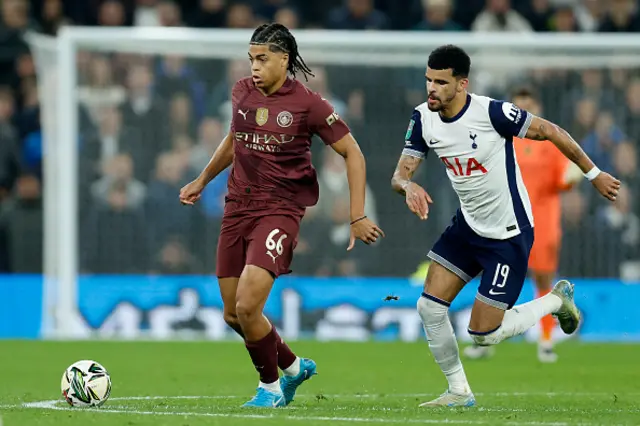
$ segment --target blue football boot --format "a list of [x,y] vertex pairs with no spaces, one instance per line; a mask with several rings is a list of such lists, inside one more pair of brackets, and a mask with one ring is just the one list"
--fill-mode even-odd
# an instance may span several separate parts
[[293,401],[297,389],[304,381],[308,380],[313,376],[317,374],[317,367],[315,362],[310,359],[300,358],[300,371],[298,375],[294,376],[283,376],[280,380],[281,389],[285,399],[285,405],[287,405]]
[[284,396],[281,392],[275,393],[258,386],[256,395],[249,401],[244,404],[243,407],[256,408],[276,408],[281,407],[286,405]]

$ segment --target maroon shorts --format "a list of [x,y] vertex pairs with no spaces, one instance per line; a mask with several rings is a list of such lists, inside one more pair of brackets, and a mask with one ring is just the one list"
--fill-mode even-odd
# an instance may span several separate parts
[[275,277],[292,272],[289,268],[293,257],[293,251],[296,245],[301,221],[304,214],[304,209],[291,205],[285,201],[270,201],[245,199],[241,200],[234,200],[226,199],[217,252],[216,273],[219,278],[232,277],[240,277],[245,265],[254,265],[270,271]]

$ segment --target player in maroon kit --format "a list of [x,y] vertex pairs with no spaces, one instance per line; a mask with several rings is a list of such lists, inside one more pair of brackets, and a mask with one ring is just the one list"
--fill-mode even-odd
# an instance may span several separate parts
[[[217,274],[224,307],[225,320],[245,341],[246,347],[261,379],[256,396],[244,405],[250,407],[277,407],[289,404],[293,399],[297,387],[316,373],[316,365],[312,360],[298,358],[279,336],[275,328],[262,313],[275,278],[288,272],[305,208],[316,204],[319,194],[316,172],[311,163],[311,136],[316,135],[345,158],[350,191],[351,237],[348,250],[353,249],[356,238],[370,245],[384,235],[381,229],[364,215],[366,174],[364,158],[349,129],[326,100],[294,78],[299,71],[306,77],[312,73],[299,55],[296,40],[285,26],[278,24],[266,24],[257,28],[252,36],[249,49],[252,77],[239,80],[232,89],[233,118],[230,131],[200,176],[180,190],[180,202],[191,205],[197,201],[206,185],[223,170],[232,164],[217,254]],[[278,368],[283,370],[283,377],[279,378]]]

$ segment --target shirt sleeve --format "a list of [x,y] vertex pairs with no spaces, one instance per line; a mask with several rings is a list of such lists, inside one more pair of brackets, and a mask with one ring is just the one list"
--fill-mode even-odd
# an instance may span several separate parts
[[509,102],[491,100],[489,104],[489,116],[493,127],[500,135],[506,138],[513,137],[525,138],[533,117],[530,113],[517,107],[517,106]]
[[423,131],[421,115],[420,111],[414,109],[405,137],[405,145],[402,154],[423,159],[428,155],[429,148],[423,137]]
[[308,121],[309,130],[313,134],[317,134],[323,141],[327,145],[331,145],[337,142],[349,133],[350,129],[335,111],[334,107],[317,93],[313,93],[309,112]]

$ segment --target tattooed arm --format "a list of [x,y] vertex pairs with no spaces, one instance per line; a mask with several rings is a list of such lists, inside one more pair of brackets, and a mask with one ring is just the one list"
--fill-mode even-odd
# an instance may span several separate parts
[[400,158],[396,169],[392,178],[392,188],[400,194],[405,195],[405,188],[411,183],[411,179],[415,173],[422,160],[421,158],[411,156],[403,154]]
[[615,202],[620,186],[620,182],[612,176],[605,172],[601,172],[576,141],[571,136],[568,132],[557,125],[539,117],[533,117],[529,128],[526,135],[526,138],[539,141],[549,140],[570,160],[577,165],[601,195],[610,200]]
[[409,155],[403,154],[400,158],[391,182],[393,190],[405,196],[407,205],[411,211],[423,220],[427,219],[429,211],[428,203],[432,203],[432,199],[426,191],[417,184],[410,181],[422,160],[421,158],[415,157]]

